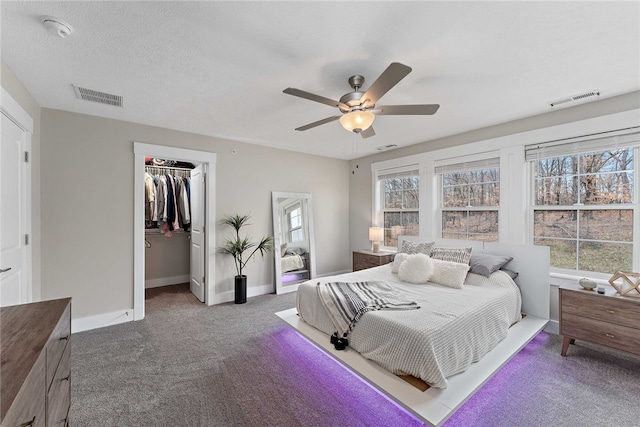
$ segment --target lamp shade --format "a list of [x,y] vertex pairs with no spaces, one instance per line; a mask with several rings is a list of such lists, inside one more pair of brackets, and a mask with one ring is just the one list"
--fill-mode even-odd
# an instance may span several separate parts
[[369,230],[369,240],[372,241],[379,241],[383,240],[383,228],[379,227],[370,227]]
[[372,125],[375,118],[375,116],[373,113],[366,111],[352,111],[341,116],[339,120],[344,129],[358,133],[367,129]]

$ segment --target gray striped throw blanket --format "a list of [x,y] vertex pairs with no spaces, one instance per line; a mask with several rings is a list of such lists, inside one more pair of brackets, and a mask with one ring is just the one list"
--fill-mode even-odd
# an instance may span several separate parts
[[375,310],[388,309],[398,309],[403,310],[420,308],[416,302],[407,300],[404,296],[387,283],[378,281],[369,281],[367,282],[346,282],[318,283],[317,288],[318,294],[339,335],[344,337],[351,330],[364,313]]

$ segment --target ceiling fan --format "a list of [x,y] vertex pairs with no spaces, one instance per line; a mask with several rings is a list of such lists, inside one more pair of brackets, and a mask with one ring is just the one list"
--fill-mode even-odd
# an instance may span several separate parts
[[339,120],[344,129],[360,134],[364,139],[375,135],[372,125],[376,115],[434,115],[439,108],[439,104],[401,105],[377,106],[375,105],[378,100],[412,71],[411,67],[395,62],[390,64],[387,68],[365,92],[360,91],[365,80],[363,76],[359,75],[352,76],[347,80],[354,91],[344,95],[337,101],[298,89],[292,88],[284,89],[284,93],[314,101],[338,108],[342,114],[330,117],[296,128],[297,131],[304,131],[333,121]]

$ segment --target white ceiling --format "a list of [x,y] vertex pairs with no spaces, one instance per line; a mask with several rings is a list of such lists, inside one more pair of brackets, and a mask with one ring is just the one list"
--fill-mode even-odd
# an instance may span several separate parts
[[[394,2],[147,2],[56,1],[36,2],[1,2],[1,56],[42,107],[88,114],[343,159],[349,159],[377,152],[375,148],[394,143],[401,147],[550,111],[548,102],[598,88],[601,99],[640,89],[640,2]],[[293,129],[338,113],[336,108],[281,93],[291,86],[336,100],[351,90],[346,79],[355,73],[366,76],[365,90],[391,62],[402,62],[414,70],[382,98],[380,105],[437,103],[442,106],[434,116],[381,116],[373,123],[377,135],[365,140],[342,129],[337,121],[302,132]],[[108,106],[77,99],[71,84],[124,96],[124,108]],[[66,40],[47,32],[38,17],[48,14],[68,22],[76,31]]]

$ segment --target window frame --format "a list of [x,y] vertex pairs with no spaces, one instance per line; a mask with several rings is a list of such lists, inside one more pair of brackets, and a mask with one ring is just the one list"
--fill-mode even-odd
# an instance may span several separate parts
[[[374,219],[372,226],[378,226],[383,228],[384,236],[380,246],[382,250],[391,251],[395,251],[397,246],[388,246],[386,243],[387,229],[385,226],[385,213],[390,212],[396,212],[400,213],[415,212],[418,216],[418,234],[419,236],[420,230],[421,183],[420,171],[416,164],[398,167],[378,170],[374,175],[374,193],[375,191],[374,202],[375,206],[372,218]],[[385,188],[382,184],[382,180],[396,178],[411,177],[415,175],[418,179],[418,206],[415,208],[393,208],[389,209],[385,208],[386,194]]]
[[[472,212],[496,212],[497,218],[497,229],[495,235],[495,240],[475,239],[468,239],[470,235],[467,228],[465,236],[459,236],[455,240],[463,240],[486,241],[498,242],[500,239],[500,226],[501,211],[500,207],[502,180],[500,154],[499,152],[492,152],[479,155],[467,156],[463,158],[445,159],[436,163],[435,168],[435,174],[437,178],[438,198],[438,210],[439,228],[438,237],[443,238],[444,231],[443,226],[445,219],[445,212],[466,212],[469,219]],[[468,173],[492,169],[498,169],[498,180],[491,183],[497,183],[498,189],[498,204],[494,206],[485,205],[473,206],[469,205],[462,207],[444,207],[444,192],[445,188],[444,175],[448,173]],[[470,187],[475,184],[468,183],[461,186]],[[482,234],[474,234],[477,236],[482,236]]]
[[[530,182],[528,187],[530,220],[528,226],[529,244],[535,244],[535,213],[542,211],[575,211],[578,216],[584,212],[595,211],[613,211],[628,210],[632,211],[632,271],[638,271],[640,267],[640,241],[638,237],[640,233],[640,198],[638,191],[640,181],[638,174],[640,163],[640,143],[632,144],[625,144],[617,147],[604,145],[601,149],[595,151],[593,147],[602,139],[598,138],[585,139],[584,148],[579,148],[580,137],[576,137],[574,144],[573,152],[564,155],[558,146],[562,144],[552,145],[551,150],[552,156],[545,153],[534,158],[533,154],[526,154],[527,170]],[[577,203],[570,205],[536,205],[536,179],[535,175],[536,161],[548,158],[579,156],[583,154],[612,151],[617,148],[628,148],[633,150],[633,163],[632,170],[633,178],[632,185],[633,191],[631,203],[600,204],[584,205],[579,198]],[[589,277],[604,280],[608,280],[613,273],[566,268],[550,265],[550,272],[559,277]],[[629,243],[616,240],[610,240],[580,239],[577,234],[575,238],[565,240],[576,242],[576,267],[579,267],[579,248],[580,242]],[[544,237],[541,239],[555,239],[548,237]],[[525,151],[531,148],[525,146]],[[578,177],[583,175],[578,172]]]
[[[306,240],[304,222],[304,213],[302,203],[299,201],[295,203],[288,206],[284,209],[286,225],[287,235],[287,243],[294,243],[304,241]],[[300,221],[300,225],[294,228],[291,223],[292,216],[290,215],[297,210],[300,212],[298,216]],[[293,240],[292,236],[294,232],[302,229],[302,238],[298,240]]]

